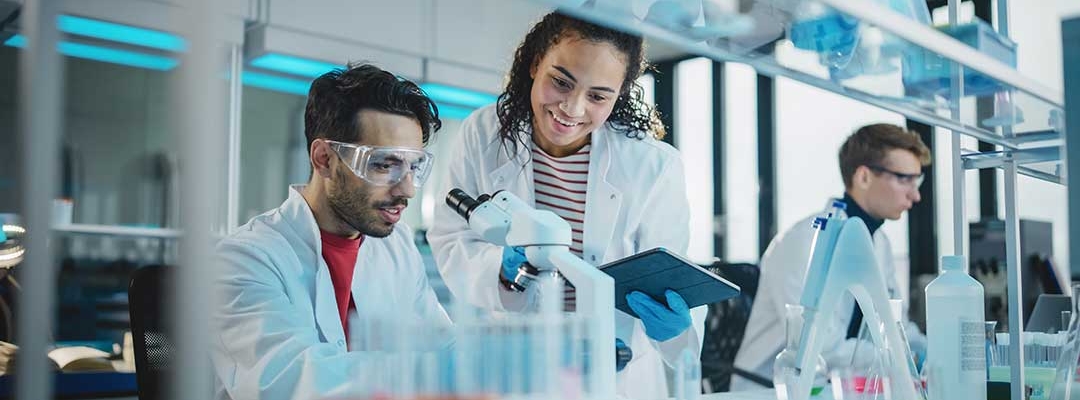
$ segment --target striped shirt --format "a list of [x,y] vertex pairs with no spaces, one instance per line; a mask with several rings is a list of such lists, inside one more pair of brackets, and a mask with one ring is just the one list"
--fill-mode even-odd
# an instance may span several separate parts
[[[563,157],[552,157],[536,146],[532,149],[535,202],[537,209],[552,211],[571,225],[572,240],[570,252],[579,257],[583,256],[583,238],[590,145],[586,145],[576,153]],[[574,290],[572,286],[567,285],[565,296],[565,309],[572,312],[575,308]]]

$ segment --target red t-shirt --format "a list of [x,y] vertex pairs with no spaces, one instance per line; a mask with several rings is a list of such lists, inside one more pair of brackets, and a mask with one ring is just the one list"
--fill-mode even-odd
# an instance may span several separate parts
[[358,251],[363,239],[362,235],[355,239],[351,239],[321,230],[322,254],[328,266],[335,295],[339,315],[347,342],[349,337],[347,318],[349,309],[355,307],[351,297],[351,288]]

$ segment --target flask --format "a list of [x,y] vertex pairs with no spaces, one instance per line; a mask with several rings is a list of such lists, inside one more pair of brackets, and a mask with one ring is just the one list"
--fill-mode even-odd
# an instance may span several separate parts
[[[910,345],[905,326],[902,300],[898,299],[889,299],[890,306],[894,316],[897,317],[896,326],[900,339],[901,343],[891,343],[887,346],[900,346],[897,348],[904,349],[904,357],[905,365],[901,366],[891,366],[895,368],[901,368],[907,370],[910,381],[897,384],[912,384],[915,388],[915,392],[919,398],[915,400],[925,400],[927,396],[925,389],[921,383],[921,378],[914,355],[911,350]],[[887,361],[888,352],[884,353],[884,360]]]
[[965,271],[966,259],[962,256],[944,256],[941,260],[939,275],[925,288],[928,349],[929,374],[927,384],[929,400],[986,400],[986,372],[984,338],[985,324],[983,287]]
[[[786,346],[782,352],[776,356],[773,366],[773,382],[778,400],[786,400],[805,397],[796,396],[791,392],[797,385],[799,375],[798,354],[799,345],[803,322],[803,307],[799,305],[787,304],[785,317],[786,327]],[[818,355],[810,396],[817,396],[825,386],[827,378],[827,370],[824,358]]]

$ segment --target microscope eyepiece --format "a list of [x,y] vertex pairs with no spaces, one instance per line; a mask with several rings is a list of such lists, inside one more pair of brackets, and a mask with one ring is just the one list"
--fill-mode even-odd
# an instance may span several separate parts
[[471,213],[478,205],[485,200],[478,201],[470,196],[462,190],[456,187],[449,192],[446,198],[446,202],[455,212],[468,221]]

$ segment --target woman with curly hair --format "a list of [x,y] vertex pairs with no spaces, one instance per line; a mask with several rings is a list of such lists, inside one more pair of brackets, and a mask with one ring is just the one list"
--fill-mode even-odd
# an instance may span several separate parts
[[[659,140],[666,133],[654,110],[642,101],[642,88],[635,83],[645,67],[643,39],[553,12],[540,19],[517,48],[506,86],[496,104],[475,111],[463,123],[454,154],[464,159],[451,167],[448,184],[473,195],[508,190],[539,209],[551,210],[567,221],[572,229],[571,252],[596,266],[659,246],[684,255],[688,247],[689,217],[683,165],[675,149]],[[514,279],[525,258],[520,248],[504,248],[485,242],[448,206],[439,206],[428,237],[444,281],[458,299],[493,311],[521,311],[535,305]],[[684,348],[700,351],[706,308],[688,309],[680,295],[669,291],[665,305],[639,293],[626,298],[641,320],[616,310],[616,335],[633,351],[633,359],[618,373],[618,394],[635,398],[667,398],[664,364],[673,365]],[[573,289],[568,287],[566,306],[573,310]]]

